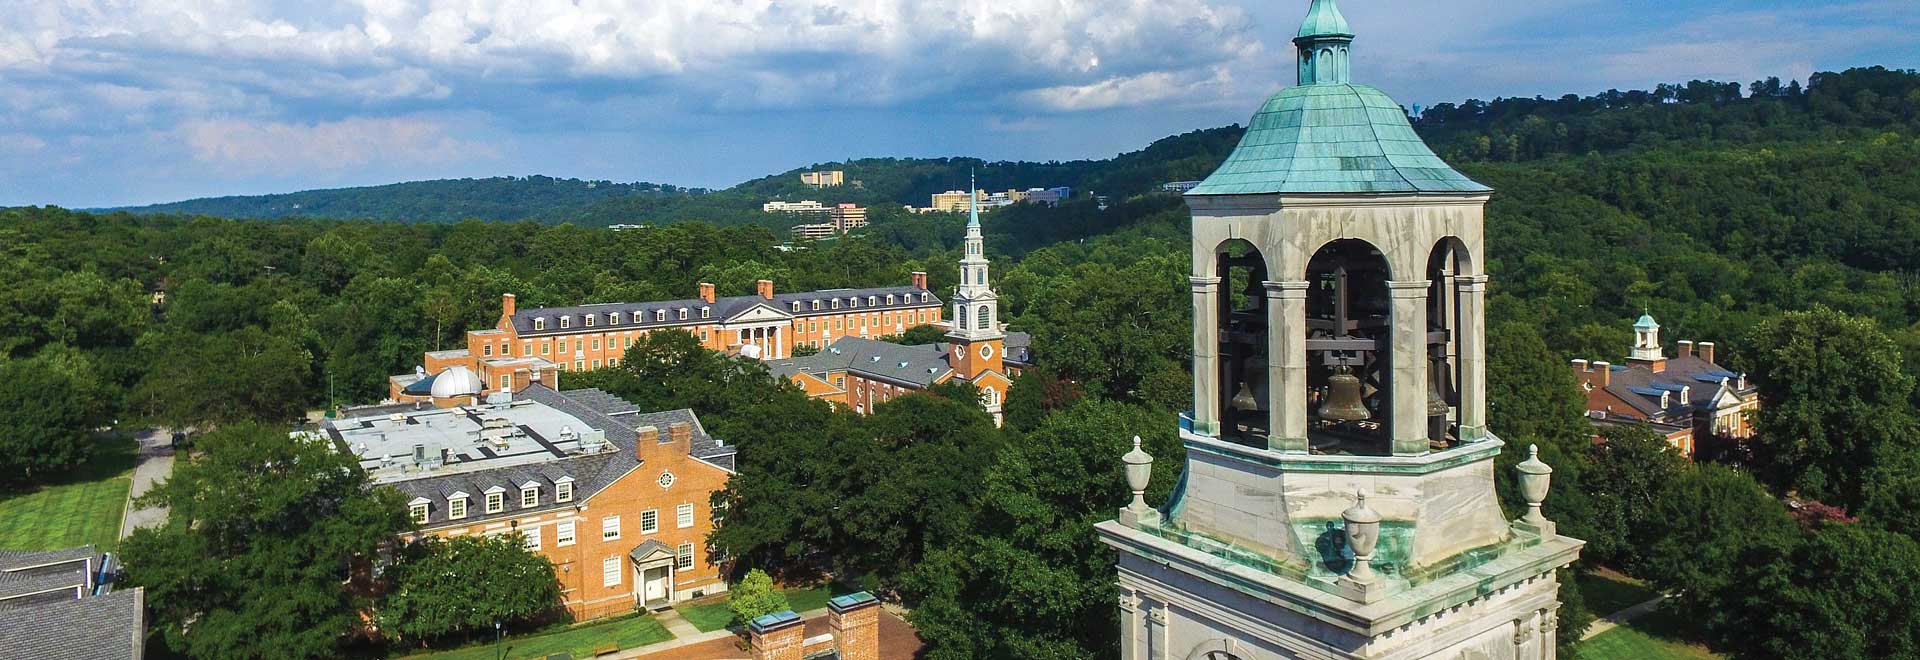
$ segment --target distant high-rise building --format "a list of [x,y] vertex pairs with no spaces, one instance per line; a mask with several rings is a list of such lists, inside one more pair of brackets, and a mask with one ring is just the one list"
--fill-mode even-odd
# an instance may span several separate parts
[[844,185],[844,172],[839,170],[826,171],[803,172],[800,176],[803,183],[816,188],[835,187]]
[[966,191],[951,190],[931,195],[929,211],[955,213],[968,210],[974,202],[985,204],[989,195],[983,190],[976,190],[971,195]]

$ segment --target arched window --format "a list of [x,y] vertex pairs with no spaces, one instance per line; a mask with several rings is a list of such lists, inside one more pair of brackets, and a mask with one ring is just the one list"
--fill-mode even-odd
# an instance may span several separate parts
[[961,306],[958,311],[957,319],[960,329],[964,330],[968,328],[968,324],[967,311],[965,306]]
[[999,393],[992,387],[986,387],[982,393],[982,398],[985,405],[989,406],[998,405],[999,401]]
[[991,329],[990,312],[990,307],[986,305],[982,305],[977,310],[976,317],[975,328],[980,329]]
[[976,283],[983,285],[985,284],[985,277],[986,273],[984,269],[976,271]]

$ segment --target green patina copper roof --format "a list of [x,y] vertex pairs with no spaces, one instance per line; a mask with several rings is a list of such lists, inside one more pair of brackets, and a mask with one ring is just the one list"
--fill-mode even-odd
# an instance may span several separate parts
[[1635,325],[1635,329],[1656,329],[1660,327],[1652,316],[1649,314],[1644,314],[1638,320]]
[[1370,87],[1348,84],[1316,84],[1291,87],[1271,97],[1250,121],[1243,139],[1223,164],[1188,195],[1410,193],[1486,193],[1491,189],[1464,176],[1439,158],[1413,130],[1403,109],[1383,92]]
[[1337,7],[1335,0],[1314,0],[1310,8],[1309,13],[1297,34],[1299,38],[1318,36],[1354,36],[1348,23]]

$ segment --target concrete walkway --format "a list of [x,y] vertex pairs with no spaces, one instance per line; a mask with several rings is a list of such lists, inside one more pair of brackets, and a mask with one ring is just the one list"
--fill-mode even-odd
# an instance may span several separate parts
[[120,538],[127,538],[135,528],[157,526],[166,520],[167,511],[163,506],[135,510],[133,500],[149,492],[156,483],[166,478],[171,474],[174,458],[174,450],[171,445],[171,432],[166,429],[150,429],[137,435],[138,447],[137,463],[132,475],[132,481],[127,504],[124,509]]
[[1667,596],[1661,595],[1641,603],[1626,608],[1595,621],[1582,636],[1582,640],[1589,639],[1603,633],[1655,609],[1665,600]]

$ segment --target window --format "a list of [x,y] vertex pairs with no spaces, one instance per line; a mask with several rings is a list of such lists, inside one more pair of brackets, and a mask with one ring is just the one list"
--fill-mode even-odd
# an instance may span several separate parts
[[413,504],[410,508],[410,514],[413,520],[418,523],[423,523],[427,522],[429,513],[429,505],[425,503]]
[[819,311],[821,308],[821,301],[817,300],[812,300],[811,307],[813,311]]
[[620,321],[619,313],[610,312],[607,315],[609,324],[613,324],[617,325]]
[[536,318],[534,321],[534,330],[538,331],[541,330],[545,330],[546,322],[545,318]]
[[663,472],[658,481],[659,484],[663,489],[670,488],[676,480],[676,477],[670,472]]
[[859,308],[859,298],[849,298],[849,304],[850,308]]
[[985,304],[977,308],[975,328],[986,330],[990,329],[990,307]]
[[678,310],[678,320],[687,320],[689,317],[689,312],[687,308],[682,308]]
[[602,534],[603,540],[612,540],[619,539],[621,534],[620,525],[620,517],[616,515],[604,517],[602,523]]
[[802,307],[800,302],[796,301],[791,303],[791,311],[796,312],[800,312]]
[[521,508],[529,508],[538,506],[539,502],[539,491],[537,487],[527,487],[522,489],[521,494]]
[[703,307],[701,310],[701,318],[704,319],[710,318],[711,314],[711,309],[707,307]]
[[569,520],[565,520],[556,524],[556,528],[555,541],[557,546],[572,546],[575,542],[575,521]]
[[511,389],[511,375],[502,375],[500,378],[500,389],[505,390]]
[[929,302],[930,294],[922,293],[920,296],[920,302],[924,303]]
[[532,356],[534,353],[533,343],[529,342],[524,342],[522,348],[522,356]]
[[692,543],[682,543],[678,545],[676,553],[676,569],[681,570],[690,570],[693,566],[693,556],[694,548]]
[[656,322],[662,322],[666,321],[666,310],[656,310],[655,314],[656,318]]
[[832,300],[831,309],[839,309],[841,305],[841,301],[837,298]]
[[540,348],[540,352],[542,355],[546,355],[550,354],[552,347],[552,343],[543,342]]
[[564,329],[570,327],[570,317],[564,316],[559,318],[560,323],[560,327]]
[[567,352],[568,348],[568,342],[564,341],[559,341],[558,347],[558,351],[563,354]]
[[690,503],[679,504],[676,510],[677,523],[677,527],[682,529],[690,527],[694,524],[694,505]]
[[483,347],[483,356],[491,356],[493,353],[493,348],[491,344],[484,344]]
[[748,330],[739,330],[739,339],[742,344],[749,342],[749,334]]
[[601,350],[601,340],[595,338],[592,342],[592,350],[597,351]]
[[658,532],[658,515],[657,510],[649,509],[640,513],[640,531],[644,534],[652,534]]
[[584,370],[585,368],[585,364],[584,360],[575,360],[573,369],[577,371]]
[[968,318],[966,306],[960,306],[956,315],[960,329],[968,329]]
[[448,510],[450,519],[461,519],[466,517],[468,512],[468,499],[464,496],[454,497],[449,499],[449,508]]
[[503,492],[495,491],[486,494],[485,505],[485,512],[490,514],[501,512],[504,508]]
[[555,488],[556,490],[555,497],[556,502],[569,502],[573,500],[573,482],[569,480],[564,480],[556,483]]
[[894,294],[889,294],[886,300],[886,304],[891,305],[896,304],[896,298]]
[[592,365],[594,369],[599,369],[601,366],[601,360],[597,359],[592,361]]
[[617,556],[609,556],[603,562],[603,586],[612,587],[620,585],[622,580],[621,574],[622,570],[620,558]]
[[521,530],[525,538],[525,549],[532,551],[538,551],[541,547],[541,536],[539,528],[529,526]]
[[637,324],[644,322],[644,318],[642,312],[638,311],[635,311],[631,313],[632,322]]
[[595,325],[596,316],[592,314],[584,315],[585,326],[590,327],[596,326]]
[[877,297],[873,296],[868,296],[866,303],[869,307],[877,305]]

